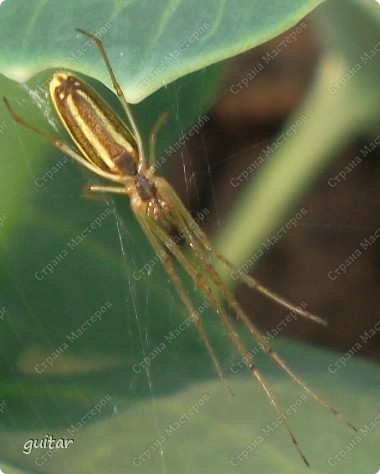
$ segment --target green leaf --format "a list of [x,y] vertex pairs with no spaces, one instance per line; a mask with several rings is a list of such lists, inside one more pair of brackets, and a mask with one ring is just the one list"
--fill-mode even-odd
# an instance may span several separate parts
[[[156,386],[159,381],[154,375],[154,367],[161,362],[158,356],[152,367],[152,394],[155,398],[154,405],[150,397],[132,401],[127,399],[127,393],[116,396],[110,387],[100,390],[101,377],[88,400],[75,397],[75,392],[58,390],[56,397],[64,423],[59,427],[48,426],[26,430],[21,425],[18,431],[1,431],[2,447],[1,468],[6,472],[13,472],[4,461],[13,462],[20,467],[20,472],[38,472],[61,473],[63,464],[72,472],[183,473],[205,472],[232,473],[272,472],[303,473],[307,469],[297,454],[283,427],[279,424],[262,391],[250,378],[242,373],[228,379],[235,396],[231,397],[218,380],[211,380],[190,385],[184,390],[157,397]],[[346,358],[344,368],[336,369],[340,354],[315,349],[305,346],[276,341],[278,348],[307,380],[349,416],[359,429],[358,433],[353,432],[298,391],[286,377],[274,373],[273,368],[259,357],[259,362],[272,386],[281,399],[283,408],[289,411],[288,420],[295,432],[299,443],[311,463],[311,473],[377,472],[378,466],[377,452],[380,439],[378,407],[378,367],[368,362]],[[28,439],[45,439],[46,433],[53,433],[55,438],[62,436],[75,440],[73,445],[56,453],[43,449],[35,449],[28,455],[20,453]],[[45,380],[45,411],[51,411],[48,395],[54,385]],[[65,397],[77,417],[72,420],[65,411]],[[113,383],[116,379],[115,370],[109,370],[108,377]],[[174,369],[172,365],[165,367],[170,380]],[[125,377],[125,371],[118,371],[119,380]],[[36,408],[36,393],[30,399]],[[6,395],[10,407],[14,400]],[[70,389],[70,378],[65,385]],[[8,417],[6,413],[1,416],[7,421]]]
[[[0,61],[0,70],[9,77],[23,82],[42,70],[53,67],[72,69],[97,78],[110,87],[111,83],[90,41],[75,31],[76,27],[101,35],[117,75],[120,79],[128,100],[132,103],[140,101],[158,89],[183,76],[238,54],[264,42],[288,29],[320,4],[324,0],[294,0],[288,4],[280,0],[273,0],[269,3],[262,0],[241,0],[232,2],[208,1],[206,6],[202,1],[164,1],[150,0],[142,2],[96,1],[79,3],[73,0],[62,2],[51,1],[25,3],[21,0],[2,3],[0,14],[0,42],[3,46]],[[23,21],[19,21],[21,10]]]

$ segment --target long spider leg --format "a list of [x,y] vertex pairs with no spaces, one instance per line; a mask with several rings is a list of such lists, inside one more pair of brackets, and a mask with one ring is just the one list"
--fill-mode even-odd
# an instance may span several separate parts
[[211,246],[209,251],[213,254],[213,256],[219,260],[231,269],[238,277],[238,279],[245,283],[246,285],[271,299],[280,305],[292,311],[296,311],[299,315],[313,321],[326,327],[328,324],[324,319],[298,307],[289,302],[279,295],[272,291],[267,287],[262,284],[256,279],[250,275],[242,272],[240,268],[230,262],[222,255],[218,252]]
[[[234,395],[226,381],[224,375],[223,370],[206,332],[194,306],[185,291],[171,261],[168,253],[165,249],[165,244],[160,242],[156,237],[154,232],[151,228],[152,225],[160,226],[157,222],[153,221],[153,222],[147,217],[135,214],[147,237],[157,254],[159,256],[164,267],[175,287],[191,318],[191,320],[196,328],[213,362],[219,377],[224,384],[231,395]],[[170,242],[170,244],[175,244],[168,235],[167,238]]]
[[[234,311],[238,318],[246,327],[257,341],[261,343],[266,353],[270,357],[304,390],[322,407],[336,416],[339,420],[343,422],[356,432],[357,428],[342,414],[333,407],[305,383],[289,366],[279,355],[267,341],[253,322],[248,317],[230,290],[225,285],[207,257],[205,252],[210,250],[204,245],[204,241],[200,239],[198,233],[194,233],[193,230],[197,225],[185,209],[177,196],[177,204],[176,208],[178,213],[177,221],[182,223],[182,231],[186,237],[188,243],[202,262],[214,284],[220,289],[224,298]],[[168,190],[174,195],[174,191]]]
[[[230,318],[223,307],[202,275],[196,269],[191,262],[187,259],[178,245],[171,239],[163,228],[159,224],[154,228],[154,232],[165,246],[170,246],[169,249],[172,254],[184,268],[189,275],[200,289],[205,298],[209,301],[219,316],[236,348],[246,364],[253,378],[258,381],[283,424],[297,451],[307,466],[310,466],[299,445],[285,416],[279,405],[273,392],[263,376],[256,366],[252,355],[247,349],[236,331]],[[182,221],[181,214],[173,214],[173,222],[178,224]]]
[[235,312],[239,319],[247,328],[250,332],[262,345],[266,353],[299,385],[319,404],[325,409],[332,413],[356,432],[357,428],[349,422],[347,418],[333,407],[312,389],[295,373],[266,340],[256,326],[248,317],[245,312],[229,289],[224,285],[219,276],[202,251],[202,248],[196,243],[196,239],[193,239],[190,232],[189,236],[189,240],[192,244],[192,247],[204,264],[210,277],[219,288],[221,288],[223,296]]
[[175,202],[179,209],[186,222],[191,223],[191,228],[194,233],[201,242],[206,250],[236,273],[237,277],[248,286],[253,289],[264,295],[278,304],[295,312],[302,317],[309,319],[321,325],[328,326],[325,320],[289,302],[282,297],[263,285],[256,279],[251,276],[244,273],[236,266],[230,262],[224,257],[213,247],[208,238],[183,205],[181,201],[174,191],[170,189],[168,184],[160,180],[159,184],[168,195],[171,202]]

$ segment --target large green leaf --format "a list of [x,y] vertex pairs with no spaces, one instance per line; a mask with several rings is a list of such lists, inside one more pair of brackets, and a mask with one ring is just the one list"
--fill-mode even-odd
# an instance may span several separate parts
[[140,101],[161,87],[185,75],[242,52],[268,40],[289,28],[320,4],[324,0],[294,0],[288,4],[280,0],[240,0],[232,2],[222,2],[218,0],[209,0],[206,5],[203,1],[179,1],[149,0],[133,2],[125,1],[104,1],[78,2],[71,0],[63,2],[52,1],[26,2],[16,0],[2,3],[0,13],[0,43],[2,47],[0,70],[9,77],[23,82],[40,71],[52,67],[73,69],[94,76],[109,86],[110,81],[96,53],[87,38],[75,33],[75,28],[82,28],[102,36],[116,72],[122,83],[129,101],[133,103]]
[[[19,415],[35,422],[33,428],[27,429],[25,420],[14,430],[3,430],[0,434],[2,440],[0,466],[7,473],[45,472],[49,473],[78,472],[105,473],[184,473],[205,472],[226,474],[233,472],[244,473],[263,472],[305,473],[338,473],[376,472],[379,464],[377,453],[380,440],[378,398],[378,368],[367,362],[346,358],[346,365],[334,374],[328,368],[334,367],[341,355],[282,342],[279,347],[307,380],[329,397],[332,402],[347,413],[359,429],[358,434],[350,430],[299,393],[286,378],[275,375],[270,365],[259,359],[267,377],[281,399],[284,409],[291,410],[289,418],[297,437],[311,464],[309,471],[296,453],[291,442],[282,426],[277,424],[275,416],[262,392],[252,380],[242,375],[228,378],[235,395],[231,397],[220,382],[213,380],[188,386],[185,390],[158,397],[157,385],[160,380],[154,376],[155,366],[163,363],[158,356],[152,368],[151,395],[132,402],[126,395],[135,389],[130,383],[125,385],[125,393],[114,394],[115,380],[124,380],[129,373],[124,369],[109,369],[107,374],[97,373],[87,397],[76,386],[78,379],[66,377],[65,388],[47,377],[40,384],[40,391],[29,382],[29,409]],[[74,445],[55,453],[45,449],[35,449],[28,455],[21,453],[27,439],[44,439],[47,433],[74,439]],[[166,380],[178,375],[176,359],[169,356],[164,362],[174,364],[166,367]],[[18,400],[7,392],[6,397],[10,409]],[[50,419],[53,414],[56,422],[53,426]],[[41,417],[37,423],[37,409]],[[31,417],[30,409],[36,410]],[[50,400],[54,394],[55,404]]]

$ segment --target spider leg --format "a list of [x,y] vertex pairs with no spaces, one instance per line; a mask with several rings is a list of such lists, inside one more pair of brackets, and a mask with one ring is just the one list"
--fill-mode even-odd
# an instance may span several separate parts
[[[176,204],[176,208],[179,215],[177,219],[179,222],[182,217],[182,230],[186,237],[188,244],[194,251],[206,270],[208,275],[221,292],[226,301],[234,311],[238,318],[246,327],[252,335],[263,347],[268,356],[272,358],[290,377],[294,381],[322,407],[336,416],[341,421],[357,432],[357,428],[344,416],[313,390],[300,378],[280,356],[267,341],[253,322],[249,318],[232,293],[222,281],[206,254],[210,253],[215,256],[214,252],[210,252],[209,243],[207,238],[196,223],[191,217],[177,196]],[[200,237],[198,230],[202,233]],[[203,235],[206,240],[201,238]],[[175,194],[173,190],[170,191]]]
[[175,244],[168,234],[165,238],[163,243],[156,237],[155,228],[160,225],[146,216],[135,214],[142,228],[156,253],[160,258],[165,270],[169,276],[175,287],[191,318],[191,320],[196,328],[211,358],[219,376],[229,392],[233,395],[233,393],[225,380],[224,374],[218,358],[214,350],[197,312],[193,304],[185,291],[177,274],[168,253],[165,247]]
[[[283,424],[297,451],[307,466],[310,466],[302,451],[283,412],[280,407],[274,394],[266,380],[256,366],[252,354],[250,353],[241,339],[238,335],[230,318],[219,300],[215,295],[203,276],[186,257],[178,245],[170,237],[158,222],[150,222],[155,226],[152,232],[167,248],[183,267],[200,289],[202,294],[211,304],[220,318],[237,350],[245,362],[253,378],[258,381]],[[179,214],[172,214],[173,223],[175,222],[177,226],[181,224],[181,215]]]
[[299,307],[292,304],[279,295],[267,288],[251,276],[244,273],[236,266],[230,262],[215,249],[205,234],[186,209],[180,199],[168,183],[157,177],[158,184],[168,196],[168,199],[175,203],[176,207],[181,210],[181,214],[187,224],[191,223],[192,232],[196,235],[198,240],[202,242],[202,246],[219,261],[226,265],[237,274],[238,278],[251,288],[263,294],[270,299],[282,306],[295,312],[302,317],[309,319],[322,325],[327,326],[327,324],[325,320]]
[[238,277],[244,283],[251,288],[263,294],[280,305],[292,311],[294,311],[301,316],[311,320],[326,327],[327,323],[324,319],[300,308],[301,307],[296,306],[289,302],[279,295],[272,291],[267,287],[261,284],[258,280],[242,271],[240,268],[230,262],[222,255],[218,252],[211,246],[210,252],[220,261],[230,268]]

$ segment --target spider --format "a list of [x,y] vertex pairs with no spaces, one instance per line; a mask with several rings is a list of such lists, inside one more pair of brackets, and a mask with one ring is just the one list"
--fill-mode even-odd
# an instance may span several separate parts
[[[74,150],[62,140],[44,132],[20,117],[12,108],[7,99],[3,99],[8,110],[14,120],[41,136],[91,172],[113,183],[112,185],[88,185],[88,191],[99,193],[115,193],[129,196],[132,211],[170,278],[212,360],[218,375],[228,388],[220,362],[200,318],[177,273],[173,261],[177,261],[194,281],[202,295],[212,306],[252,376],[258,381],[285,428],[303,461],[309,465],[271,388],[255,364],[254,358],[237,332],[225,307],[229,306],[254,339],[261,345],[268,356],[322,407],[331,412],[353,430],[358,431],[346,418],[315,392],[299,377],[270,345],[253,322],[249,318],[230,290],[223,282],[216,269],[215,262],[220,262],[237,273],[242,282],[279,304],[310,320],[325,325],[324,320],[290,303],[264,286],[251,276],[242,273],[213,247],[208,238],[191,216],[170,184],[163,178],[155,175],[154,161],[156,136],[165,119],[164,114],[153,129],[150,138],[149,167],[141,136],[130,107],[116,78],[102,42],[98,37],[78,28],[80,33],[88,37],[95,43],[104,62],[129,123],[130,130],[101,98],[83,81],[70,72],[57,72],[52,75],[49,87],[51,99],[57,113],[79,151]],[[181,246],[171,234],[170,229],[176,229],[182,236]]]

